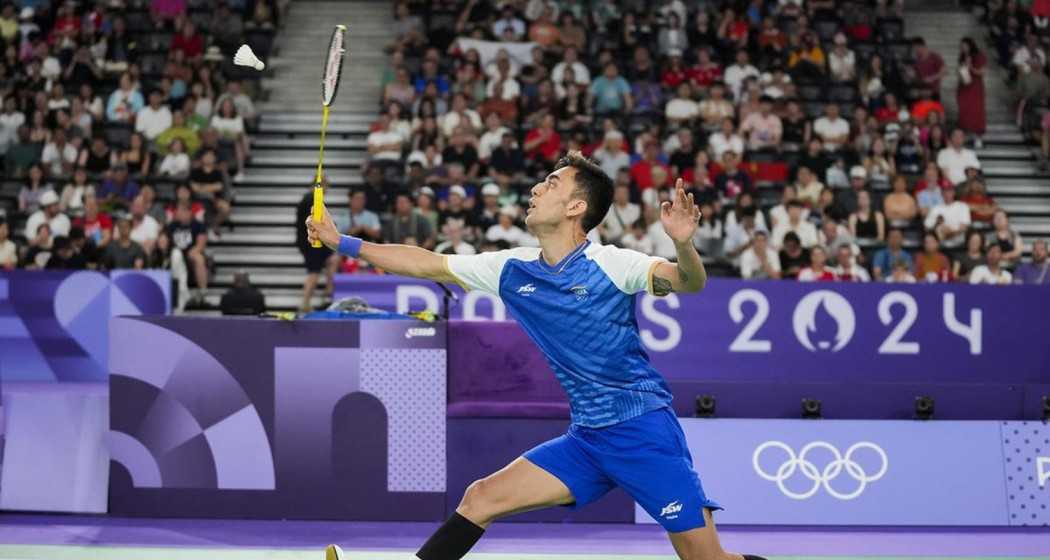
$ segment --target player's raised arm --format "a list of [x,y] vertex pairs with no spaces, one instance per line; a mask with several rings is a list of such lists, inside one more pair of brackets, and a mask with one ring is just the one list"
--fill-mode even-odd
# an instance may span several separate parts
[[353,257],[360,257],[373,265],[391,273],[406,276],[429,279],[442,282],[458,282],[445,265],[445,256],[419,247],[395,244],[381,244],[366,242],[356,237],[340,234],[326,208],[321,223],[314,222],[311,216],[307,218],[306,225],[310,241],[319,240],[326,246],[342,254]]
[[660,263],[654,272],[652,290],[655,295],[666,295],[671,292],[698,292],[706,285],[707,275],[699,254],[694,247],[692,239],[698,227],[700,212],[696,205],[692,194],[686,194],[683,181],[680,177],[676,183],[673,201],[664,202],[661,206],[661,221],[667,234],[674,242],[677,253],[677,263]]

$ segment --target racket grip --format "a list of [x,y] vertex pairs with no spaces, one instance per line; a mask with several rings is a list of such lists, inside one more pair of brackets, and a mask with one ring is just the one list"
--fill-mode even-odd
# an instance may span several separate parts
[[[313,195],[312,220],[316,223],[323,221],[324,215],[324,200],[323,202],[324,190],[320,183],[314,186]],[[311,245],[315,248],[321,248],[323,245],[320,240],[315,240]]]

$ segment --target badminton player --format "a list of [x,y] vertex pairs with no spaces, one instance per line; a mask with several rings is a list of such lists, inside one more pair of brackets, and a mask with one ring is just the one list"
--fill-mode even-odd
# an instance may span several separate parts
[[[634,294],[644,290],[656,296],[702,290],[707,274],[692,243],[701,213],[679,179],[671,202],[662,203],[660,221],[677,248],[677,264],[629,250],[589,243],[585,235],[607,215],[613,196],[613,181],[594,163],[574,151],[558,163],[557,169],[532,188],[525,223],[540,242],[541,248],[519,248],[470,256],[442,255],[412,246],[370,243],[339,234],[327,213],[320,224],[307,219],[308,236],[348,256],[361,258],[392,273],[447,282],[497,295],[545,356],[570,400],[571,424],[566,434],[531,449],[502,469],[469,485],[455,513],[416,552],[420,560],[457,560],[465,556],[491,523],[507,515],[554,506],[584,507],[619,485],[665,528],[680,559],[740,560],[742,556],[722,551],[710,512],[722,508],[705,495],[672,406],[668,385],[651,364],[643,348],[635,318]],[[337,545],[327,548],[326,560],[342,560],[345,556]]]

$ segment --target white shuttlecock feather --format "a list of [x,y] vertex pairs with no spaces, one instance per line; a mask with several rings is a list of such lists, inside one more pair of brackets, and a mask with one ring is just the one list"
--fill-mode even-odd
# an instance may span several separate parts
[[265,65],[253,52],[249,46],[245,44],[238,49],[234,57],[234,62],[236,65],[252,67],[260,71],[264,69]]

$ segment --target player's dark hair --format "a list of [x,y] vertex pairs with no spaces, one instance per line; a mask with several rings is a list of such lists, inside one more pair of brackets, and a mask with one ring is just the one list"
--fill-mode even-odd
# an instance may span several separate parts
[[584,233],[588,232],[599,224],[607,214],[612,204],[614,187],[612,179],[608,177],[598,164],[587,158],[577,151],[572,151],[558,161],[556,169],[571,167],[576,169],[575,180],[577,191],[587,203],[587,210],[582,219],[581,223]]

